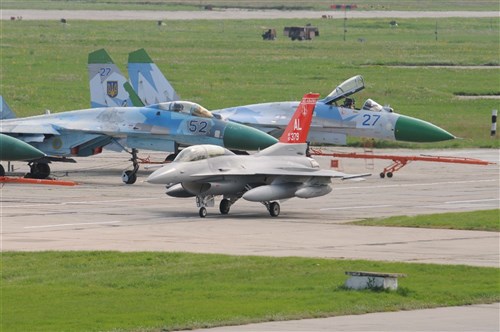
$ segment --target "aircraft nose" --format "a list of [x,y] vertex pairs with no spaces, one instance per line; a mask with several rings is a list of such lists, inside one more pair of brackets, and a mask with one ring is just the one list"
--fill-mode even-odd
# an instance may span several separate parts
[[225,129],[223,139],[224,146],[229,149],[242,150],[257,150],[266,148],[278,142],[278,140],[270,135],[254,128],[233,122],[228,122]]
[[163,168],[158,169],[151,174],[150,174],[146,180],[146,182],[154,184],[166,184],[175,182],[176,178],[176,169],[171,167],[172,166],[168,165],[166,166],[161,167]]
[[0,157],[4,160],[32,160],[40,158],[46,154],[25,142],[9,136],[7,135],[0,134]]
[[431,123],[411,117],[400,115],[395,125],[395,136],[396,140],[411,142],[435,142],[449,140],[456,138],[456,137],[445,130]]

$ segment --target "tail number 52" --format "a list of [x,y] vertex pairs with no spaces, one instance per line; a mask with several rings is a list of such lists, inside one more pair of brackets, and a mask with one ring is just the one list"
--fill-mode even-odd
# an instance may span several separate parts
[[188,123],[188,130],[193,133],[195,133],[206,134],[207,132],[208,127],[208,123],[207,121],[191,120]]

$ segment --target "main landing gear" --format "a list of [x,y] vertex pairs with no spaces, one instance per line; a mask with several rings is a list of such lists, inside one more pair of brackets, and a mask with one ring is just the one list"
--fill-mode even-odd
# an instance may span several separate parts
[[51,172],[50,167],[48,163],[40,162],[31,162],[28,164],[30,167],[30,172],[25,175],[26,178],[43,179],[44,179],[48,178]]
[[262,204],[264,204],[272,217],[276,217],[279,216],[280,212],[280,206],[278,202],[274,201],[275,202],[262,202]]
[[130,160],[133,164],[133,170],[128,170],[123,172],[122,175],[122,181],[126,184],[133,184],[136,182],[137,178],[137,172],[139,169],[139,165],[137,156],[138,150],[134,148],[133,148],[131,152],[132,157]]
[[[40,179],[45,179],[49,177],[51,172],[50,166],[45,162],[31,162],[28,164],[30,168],[30,172],[26,173],[25,178]],[[0,176],[5,176],[5,169],[1,164],[0,167]]]

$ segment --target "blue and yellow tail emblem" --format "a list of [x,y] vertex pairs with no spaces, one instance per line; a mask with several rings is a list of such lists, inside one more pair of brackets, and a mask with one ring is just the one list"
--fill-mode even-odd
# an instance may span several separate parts
[[118,81],[107,81],[107,95],[112,98],[116,97],[118,94]]

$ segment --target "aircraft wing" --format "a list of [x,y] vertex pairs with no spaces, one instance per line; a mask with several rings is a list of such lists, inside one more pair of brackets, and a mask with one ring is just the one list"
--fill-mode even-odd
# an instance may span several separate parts
[[358,174],[348,174],[330,170],[326,170],[307,168],[301,168],[260,168],[256,173],[249,170],[241,169],[236,170],[232,169],[220,169],[216,172],[191,174],[191,177],[196,181],[208,181],[209,179],[222,176],[227,177],[235,176],[236,177],[261,175],[265,176],[308,177],[318,177],[339,178],[343,180],[370,176],[370,173]]
[[0,132],[4,133],[19,134],[27,134],[36,135],[43,134],[60,135],[60,133],[53,125],[49,124],[36,124],[10,123],[2,123],[0,127]]

